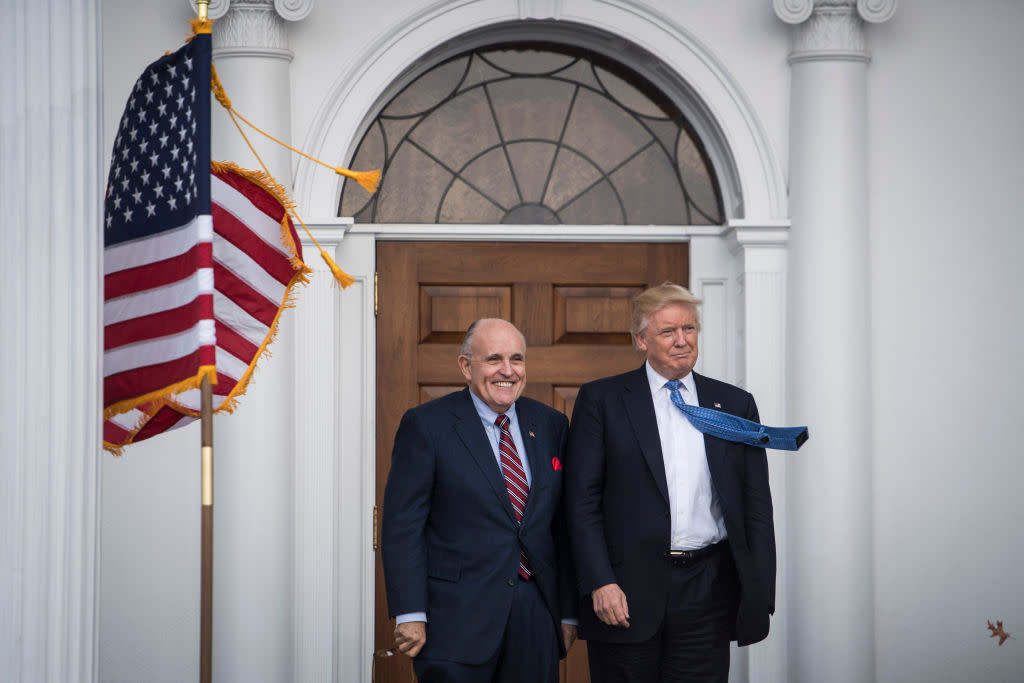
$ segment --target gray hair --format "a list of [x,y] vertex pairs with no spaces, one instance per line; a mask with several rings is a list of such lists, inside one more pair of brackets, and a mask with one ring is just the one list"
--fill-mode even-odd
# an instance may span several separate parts
[[503,322],[512,326],[520,336],[525,354],[527,344],[525,336],[515,325],[508,321],[500,318],[481,318],[473,322],[468,328],[460,348],[460,354],[468,357],[472,357],[472,348],[473,338],[478,328],[482,323],[497,322]]
[[696,327],[699,331],[701,326],[699,307],[703,300],[693,294],[687,289],[672,282],[665,282],[660,285],[647,289],[634,297],[631,322],[631,334],[635,347],[636,343],[635,337],[643,332],[649,323],[651,317],[659,310],[670,304],[676,303],[691,306],[694,312]]

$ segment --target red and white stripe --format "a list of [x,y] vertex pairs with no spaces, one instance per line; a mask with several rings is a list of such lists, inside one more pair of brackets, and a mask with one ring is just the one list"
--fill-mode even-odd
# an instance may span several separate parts
[[[231,396],[254,363],[270,335],[291,285],[302,272],[292,265],[291,251],[282,243],[281,223],[286,211],[276,198],[251,180],[230,171],[211,175],[212,217],[207,217],[209,240],[175,240],[164,233],[152,239],[159,243],[142,245],[143,257],[131,258],[129,249],[108,258],[108,279],[148,258],[157,263],[174,262],[196,249],[211,248],[213,267],[181,280],[172,280],[149,289],[118,297],[105,303],[108,341],[105,357],[105,380],[120,383],[130,372],[144,378],[162,366],[189,362],[199,347],[209,344],[209,365],[216,365],[215,408]],[[135,441],[190,423],[200,411],[200,389],[190,389],[160,402],[147,404],[107,420],[104,426],[104,441],[115,446]],[[208,297],[212,319],[182,330],[176,329],[178,316],[195,306],[199,297]],[[294,247],[300,249],[297,237],[289,221]],[[161,269],[154,267],[153,276],[160,280]],[[146,330],[154,330],[159,335],[146,337]],[[162,406],[149,415],[154,405]],[[155,260],[162,253],[163,261]]]

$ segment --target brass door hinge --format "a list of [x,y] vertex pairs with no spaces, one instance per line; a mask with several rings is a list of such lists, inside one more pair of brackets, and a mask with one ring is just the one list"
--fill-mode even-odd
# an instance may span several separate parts
[[374,277],[374,313],[375,317],[379,317],[379,272],[375,270]]
[[373,550],[376,551],[380,549],[380,523],[379,506],[375,505],[373,509]]

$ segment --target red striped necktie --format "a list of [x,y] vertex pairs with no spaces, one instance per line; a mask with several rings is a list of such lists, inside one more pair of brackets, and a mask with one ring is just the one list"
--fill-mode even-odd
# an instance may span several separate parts
[[[509,428],[510,419],[505,415],[498,415],[495,423],[500,429],[499,446],[500,461],[509,497],[514,510],[517,522],[521,522],[529,494],[530,487]],[[525,579],[530,579],[531,569],[525,554],[521,554],[518,573]]]

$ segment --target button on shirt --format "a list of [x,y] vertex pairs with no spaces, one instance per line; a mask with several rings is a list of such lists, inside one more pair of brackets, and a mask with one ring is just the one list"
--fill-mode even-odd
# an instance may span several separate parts
[[[672,402],[669,389],[665,385],[669,381],[646,364],[646,370],[652,394],[664,462],[671,512],[671,550],[693,550],[721,541],[727,537],[720,502],[711,482],[705,449],[704,437]],[[685,404],[699,405],[693,374],[689,373],[681,380],[680,393]]]

